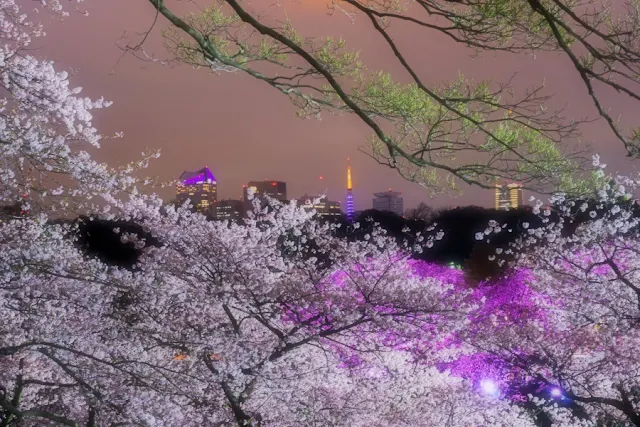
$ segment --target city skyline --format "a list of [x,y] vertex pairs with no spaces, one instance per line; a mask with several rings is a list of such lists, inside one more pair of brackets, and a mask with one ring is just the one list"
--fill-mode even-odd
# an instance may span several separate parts
[[[346,215],[348,220],[353,220],[356,213],[367,209],[355,209],[354,202],[352,175],[350,164],[350,158],[347,158],[347,169],[346,202],[342,206],[342,201],[330,199],[326,193],[315,193],[311,192],[312,196],[306,190],[302,196],[287,195],[287,182],[265,178],[261,181],[252,180],[242,185],[242,193],[239,198],[231,197],[218,197],[218,182],[208,166],[196,171],[184,171],[177,180],[175,196],[177,201],[182,204],[187,198],[192,198],[191,202],[197,210],[205,211],[211,208],[215,210],[225,210],[221,215],[227,219],[231,214],[225,211],[234,208],[230,203],[239,202],[243,204],[244,211],[250,210],[251,203],[248,197],[248,189],[252,190],[254,195],[260,195],[265,194],[283,202],[295,200],[301,205],[310,205],[313,197],[321,197],[321,202],[315,208],[320,212],[338,209]],[[493,209],[504,210],[525,206],[522,184],[514,183],[501,184],[496,180],[493,197],[494,202]],[[403,217],[408,208],[404,207],[404,199],[401,192],[394,191],[390,188],[385,191],[379,191],[372,193],[374,197],[370,208],[375,210],[392,212]],[[225,202],[220,207],[218,202]],[[319,181],[325,178],[320,176]],[[214,212],[214,216],[220,216]]]
[[[211,208],[218,209],[221,202],[225,210],[232,209],[229,203],[240,202],[244,204],[245,210],[250,209],[250,201],[248,197],[248,189],[252,190],[255,197],[265,194],[284,202],[295,200],[301,205],[312,205],[320,211],[327,210],[333,216],[333,210],[345,208],[343,212],[352,219],[356,212],[353,202],[353,183],[349,157],[347,160],[347,185],[346,202],[343,206],[341,200],[331,200],[326,194],[318,193],[311,196],[306,191],[302,196],[288,197],[287,190],[287,183],[283,181],[273,180],[265,178],[261,181],[252,180],[242,185],[242,193],[240,197],[218,197],[218,188],[219,182],[215,177],[208,165],[196,171],[183,171],[179,177],[176,185],[175,198],[178,203],[183,203],[189,198],[197,210],[205,211]],[[403,216],[404,212],[403,205],[403,199],[399,198],[400,204],[395,203],[396,196],[394,200],[390,205],[389,209],[382,208],[378,210],[388,210]],[[372,193],[374,197],[385,197],[389,192],[397,196],[402,193],[392,192],[390,188],[386,193],[378,192]],[[314,206],[311,202],[314,197],[321,197],[320,203]],[[373,209],[376,209],[374,198]],[[225,211],[222,216],[229,215]],[[319,181],[325,178],[320,176]]]

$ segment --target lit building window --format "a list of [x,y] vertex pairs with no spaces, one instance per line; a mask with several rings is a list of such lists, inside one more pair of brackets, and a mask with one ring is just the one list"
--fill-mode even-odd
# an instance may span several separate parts
[[523,198],[523,192],[522,185],[513,183],[505,185],[496,184],[494,202],[495,200],[495,209],[504,210],[521,207],[524,205]]

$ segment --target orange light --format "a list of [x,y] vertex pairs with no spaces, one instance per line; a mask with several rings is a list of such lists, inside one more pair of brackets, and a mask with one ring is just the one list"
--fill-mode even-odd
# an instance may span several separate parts
[[276,182],[272,182],[272,186],[276,186],[278,184]]
[[320,176],[319,179],[322,180],[323,180],[323,176]]

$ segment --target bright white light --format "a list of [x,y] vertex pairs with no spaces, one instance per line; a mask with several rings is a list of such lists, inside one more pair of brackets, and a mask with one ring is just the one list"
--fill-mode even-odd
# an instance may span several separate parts
[[480,383],[481,388],[484,393],[489,395],[491,396],[495,396],[499,393],[497,392],[499,391],[497,386],[492,380],[488,379],[483,379]]
[[558,397],[562,395],[562,393],[560,389],[556,387],[551,390],[551,395],[555,397]]

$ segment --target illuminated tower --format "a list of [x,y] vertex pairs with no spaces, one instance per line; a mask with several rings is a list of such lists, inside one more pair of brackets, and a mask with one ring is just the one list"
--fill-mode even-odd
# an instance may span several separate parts
[[352,183],[350,163],[350,159],[346,159],[348,160],[347,173],[347,188],[346,211],[347,219],[349,222],[353,221],[354,213],[354,203],[352,189]]

